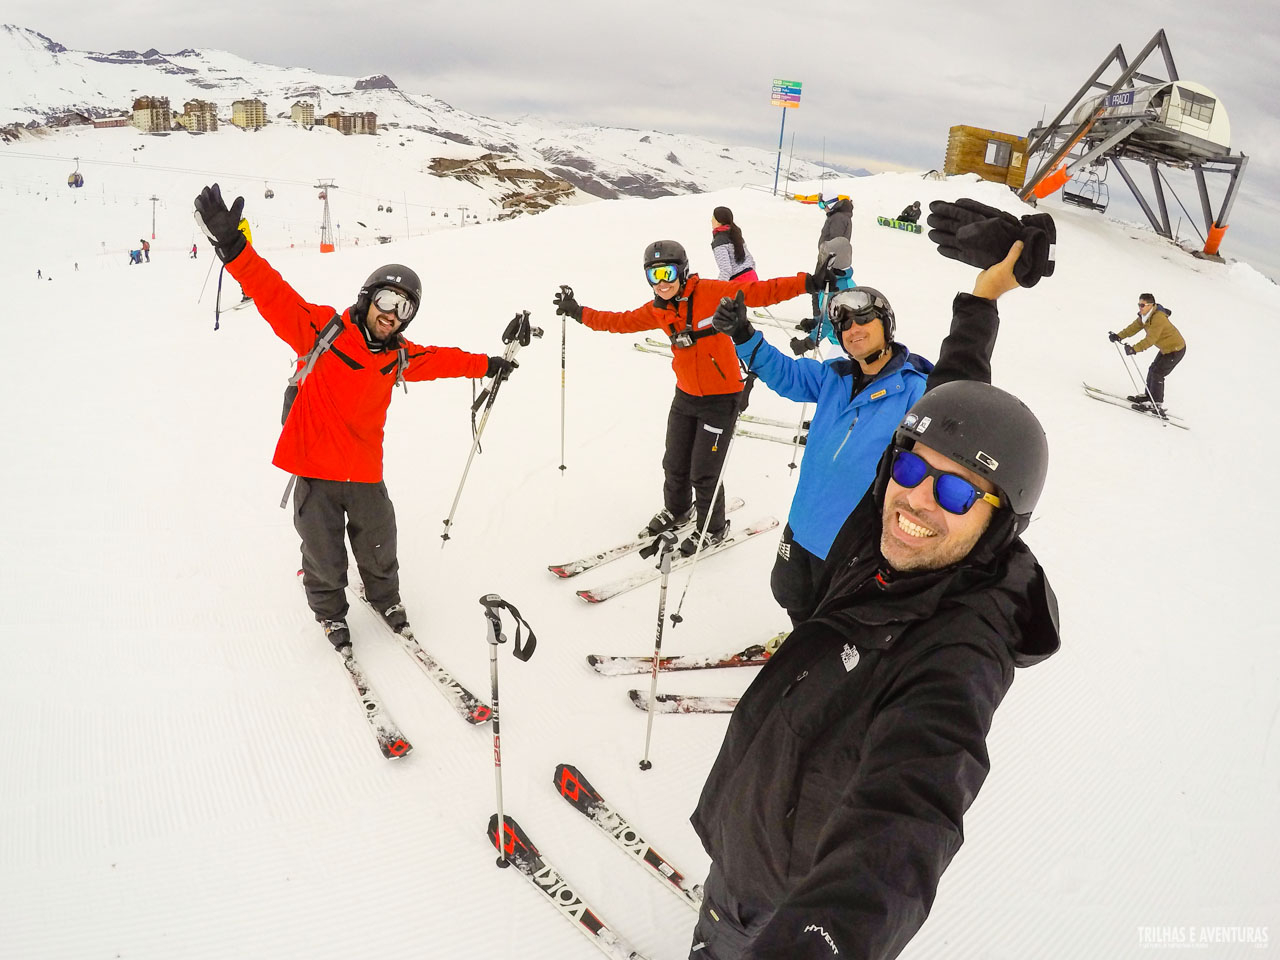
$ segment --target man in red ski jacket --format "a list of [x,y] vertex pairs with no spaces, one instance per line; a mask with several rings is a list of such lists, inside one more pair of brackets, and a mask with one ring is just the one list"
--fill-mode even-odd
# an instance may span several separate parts
[[421,283],[414,270],[391,263],[371,273],[359,291],[357,302],[340,313],[331,306],[308,303],[255,251],[238,228],[243,206],[242,196],[228,210],[215,183],[195,198],[196,218],[230,272],[278,336],[297,352],[299,369],[286,396],[283,427],[272,462],[295,477],[294,522],[301,539],[303,581],[309,605],[337,651],[349,655],[352,641],[347,623],[345,526],[369,602],[395,632],[409,626],[399,593],[395,514],[383,480],[383,437],[387,410],[397,383],[452,377],[508,377],[516,364],[503,358],[413,343],[402,336],[421,304]]
[[629,312],[606,312],[580,306],[567,285],[553,298],[558,312],[596,330],[621,334],[661,328],[672,344],[676,389],[669,414],[664,459],[664,507],[649,521],[646,531],[655,533],[687,523],[693,515],[696,494],[696,531],[681,542],[680,551],[688,556],[699,550],[698,534],[707,528],[706,548],[720,542],[728,533],[724,491],[712,502],[727,448],[734,431],[744,385],[732,339],[714,329],[711,320],[721,299],[741,293],[746,305],[758,307],[779,303],[821,288],[826,277],[801,273],[788,277],[744,283],[724,282],[690,275],[688,257],[682,245],[670,240],[651,243],[645,250],[644,268],[655,299]]

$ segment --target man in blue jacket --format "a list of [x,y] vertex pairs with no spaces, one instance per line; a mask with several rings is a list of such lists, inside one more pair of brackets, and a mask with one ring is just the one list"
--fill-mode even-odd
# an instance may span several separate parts
[[880,457],[905,413],[923,394],[932,363],[895,341],[895,315],[886,297],[872,287],[863,286],[833,294],[826,310],[847,356],[824,361],[788,357],[763,339],[747,320],[745,306],[739,300],[723,302],[712,323],[733,338],[739,359],[775,392],[793,401],[817,403],[809,429],[797,488],[771,576],[771,588],[776,601],[786,609],[794,625],[808,618],[817,604],[816,585],[832,541],[873,480]]

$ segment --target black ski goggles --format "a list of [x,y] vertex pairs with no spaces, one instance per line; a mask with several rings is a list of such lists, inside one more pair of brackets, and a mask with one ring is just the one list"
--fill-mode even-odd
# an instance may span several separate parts
[[965,515],[977,501],[984,501],[997,508],[1003,505],[1000,497],[981,490],[968,480],[956,474],[938,470],[914,452],[899,448],[895,450],[891,468],[892,479],[900,486],[910,489],[916,487],[928,477],[934,478],[934,499],[943,510],[956,515]]
[[870,323],[873,319],[882,318],[889,307],[882,297],[860,288],[849,289],[833,295],[828,305],[828,315],[833,327],[837,332],[842,333],[854,324],[863,325]]
[[373,305],[382,313],[393,314],[402,322],[406,322],[414,316],[418,307],[418,303],[404,293],[394,288],[380,288],[373,293],[372,300]]

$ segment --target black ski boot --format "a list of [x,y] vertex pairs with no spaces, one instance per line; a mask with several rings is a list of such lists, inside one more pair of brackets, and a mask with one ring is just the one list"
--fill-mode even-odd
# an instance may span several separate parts
[[665,531],[687,523],[692,515],[692,507],[679,515],[674,514],[664,507],[651,519],[646,527],[640,532],[638,536],[656,536]]
[[349,628],[345,619],[336,619],[334,620],[322,620],[321,625],[325,633],[326,637],[338,652],[345,656],[350,656],[352,643]]
[[[704,551],[721,543],[729,535],[729,523],[727,519],[723,527],[715,531],[708,531],[702,542],[702,547]],[[691,556],[698,551],[699,532],[696,530],[680,543],[680,553],[685,556]]]
[[1145,393],[1142,394],[1138,394],[1126,396],[1125,399],[1134,404],[1148,404],[1151,398]]
[[380,611],[380,615],[386,624],[398,635],[407,631],[412,635],[404,608],[402,603],[398,602]]

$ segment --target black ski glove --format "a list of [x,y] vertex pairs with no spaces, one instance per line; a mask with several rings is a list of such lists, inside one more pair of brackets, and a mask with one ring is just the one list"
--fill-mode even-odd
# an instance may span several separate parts
[[805,354],[816,346],[815,340],[808,338],[797,338],[790,339],[789,344],[790,348],[794,355],[801,356]]
[[1049,214],[1027,215],[1020,221],[1011,214],[970,199],[960,199],[954,203],[935,201],[930,204],[929,237],[938,247],[938,252],[944,256],[985,270],[1003,260],[1014,242],[1022,240],[1024,248],[1014,268],[1015,279],[1024,287],[1034,286],[1040,279],[1053,274],[1056,237],[1056,228]]
[[743,290],[738,290],[734,298],[722,297],[718,306],[712,317],[712,325],[717,331],[729,335],[735,344],[746,343],[755,333],[755,329],[748,319]]
[[488,359],[488,364],[484,377],[499,377],[503,379],[507,379],[513,370],[519,366],[518,362],[514,360],[509,360],[501,356],[490,356]]
[[236,258],[246,245],[245,237],[238,228],[244,205],[244,197],[237,197],[229,210],[222,197],[219,184],[204,187],[194,201],[196,222],[213,243],[215,251],[224,264]]
[[1137,352],[1133,346],[1129,344],[1124,344],[1124,350],[1125,354],[1131,356],[1136,354]]
[[1116,332],[1109,332],[1108,337],[1109,341],[1114,342],[1120,342],[1121,338]]
[[558,293],[554,296],[553,301],[556,308],[556,315],[568,316],[581,324],[583,308],[575,301],[573,289],[566,285],[562,285]]
[[806,292],[811,295],[820,293],[826,290],[834,283],[835,275],[832,265],[837,256],[833,253],[826,256],[818,265],[813,274],[806,274]]

